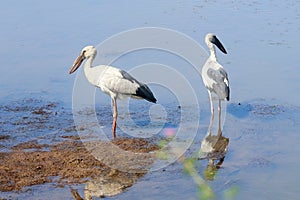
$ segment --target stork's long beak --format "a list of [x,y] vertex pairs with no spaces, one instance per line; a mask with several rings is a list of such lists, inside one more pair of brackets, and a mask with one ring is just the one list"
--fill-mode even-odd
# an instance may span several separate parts
[[73,64],[69,72],[69,74],[71,74],[77,70],[80,66],[82,63],[84,59],[84,58],[83,54],[80,54],[76,59]]
[[214,37],[214,40],[211,42],[214,44],[225,54],[227,54],[227,53],[224,47],[217,37]]

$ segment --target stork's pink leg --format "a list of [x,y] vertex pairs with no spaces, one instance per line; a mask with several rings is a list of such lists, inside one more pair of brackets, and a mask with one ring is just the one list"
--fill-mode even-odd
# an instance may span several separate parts
[[118,113],[117,110],[117,106],[116,99],[114,98],[112,98],[113,110],[113,116],[112,131],[113,137],[115,140],[116,136],[116,131],[117,117]]
[[218,112],[218,119],[219,117],[218,121],[219,119],[218,124],[218,135],[221,135],[222,134],[221,125],[221,101],[219,98]]
[[213,104],[212,95],[210,91],[208,90],[210,102],[211,110],[211,116],[209,128],[209,133],[211,133],[211,130],[214,118],[214,108]]

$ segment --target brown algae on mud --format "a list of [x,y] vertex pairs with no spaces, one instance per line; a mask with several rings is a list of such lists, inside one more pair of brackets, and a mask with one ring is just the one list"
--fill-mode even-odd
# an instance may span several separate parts
[[[141,175],[117,171],[112,169],[92,156],[81,141],[71,139],[59,143],[50,145],[40,144],[35,140],[28,142],[22,143],[13,147],[11,151],[5,152],[0,152],[0,157],[1,161],[0,168],[0,191],[4,192],[20,190],[24,187],[46,183],[52,183],[58,187],[60,186],[85,183],[91,180],[96,180],[100,177],[111,175],[113,170],[114,176],[121,177],[135,177],[130,181],[120,182],[116,183],[122,188],[128,187],[133,184],[133,180],[135,180]],[[156,146],[148,141],[141,139],[125,139],[117,139],[114,143],[127,151],[138,152],[149,152],[155,150]],[[108,192],[101,194],[109,196],[110,192]],[[49,150],[40,150],[45,147]],[[95,185],[92,181],[89,185]],[[75,136],[67,138],[76,138]]]

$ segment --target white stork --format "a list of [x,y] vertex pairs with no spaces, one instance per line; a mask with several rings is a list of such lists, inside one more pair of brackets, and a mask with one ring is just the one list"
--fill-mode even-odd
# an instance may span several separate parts
[[210,100],[211,112],[211,120],[209,128],[209,132],[210,131],[214,117],[214,110],[212,98],[212,93],[215,93],[217,95],[219,102],[218,106],[219,126],[218,132],[220,135],[221,131],[221,100],[225,100],[229,101],[230,90],[229,86],[229,82],[227,73],[223,67],[218,63],[214,46],[215,44],[224,54],[228,54],[227,53],[225,49],[221,43],[215,35],[211,33],[208,33],[205,38],[205,41],[210,51],[210,56],[207,60],[202,69],[202,77],[204,84],[208,91]]
[[92,66],[93,61],[98,51],[92,45],[84,47],[72,66],[69,73],[71,74],[77,70],[80,66],[82,62],[86,59],[84,66],[84,72],[87,79],[93,86],[99,87],[102,91],[110,96],[112,100],[113,110],[113,114],[112,133],[115,140],[116,136],[116,125],[118,112],[117,111],[117,104],[116,99],[124,97],[130,97],[140,99],[144,99],[151,102],[156,103],[156,99],[153,94],[149,88],[146,84],[140,82],[126,72],[120,69],[111,66],[103,65],[96,66]]

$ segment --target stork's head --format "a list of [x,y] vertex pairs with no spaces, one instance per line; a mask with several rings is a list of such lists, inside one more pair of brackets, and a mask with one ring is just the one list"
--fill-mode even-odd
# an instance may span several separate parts
[[223,45],[222,44],[216,36],[216,35],[212,33],[208,33],[205,38],[205,41],[208,47],[211,49],[213,48],[213,44],[217,46],[224,54],[228,54],[227,53]]
[[77,70],[85,59],[91,57],[95,58],[94,57],[96,56],[97,52],[95,48],[96,47],[91,46],[88,46],[84,47],[79,55],[74,62],[69,72],[71,74]]

